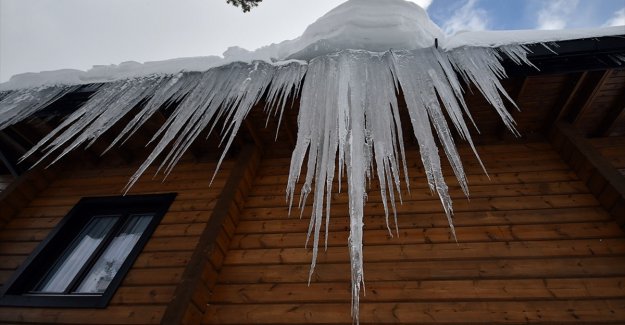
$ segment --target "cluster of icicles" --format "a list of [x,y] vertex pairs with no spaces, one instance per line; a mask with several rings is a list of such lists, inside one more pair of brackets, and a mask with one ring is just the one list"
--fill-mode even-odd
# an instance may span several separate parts
[[[389,203],[394,214],[396,198],[401,200],[401,177],[402,171],[408,188],[408,178],[397,94],[403,93],[430,189],[439,196],[453,234],[452,203],[443,175],[436,141],[437,137],[463,191],[468,196],[467,180],[445,115],[458,133],[475,151],[464,115],[473,121],[463,99],[462,78],[466,84],[473,84],[496,110],[509,129],[516,133],[513,120],[504,106],[504,98],[513,103],[498,80],[506,77],[501,61],[506,57],[518,64],[531,65],[526,56],[528,50],[522,44],[496,48],[467,47],[444,51],[433,47],[408,51],[390,51],[379,53],[351,50],[318,57],[307,63],[297,61],[275,64],[264,62],[236,63],[202,72],[189,72],[165,76],[159,75],[102,84],[84,105],[65,118],[62,123],[29,151],[26,157],[37,151],[53,156],[53,163],[80,145],[90,145],[103,133],[141,103],[139,111],[112,142],[109,148],[127,139],[160,108],[171,103],[178,103],[173,112],[151,140],[157,143],[154,150],[131,178],[125,189],[130,188],[171,143],[159,169],[168,174],[198,135],[208,127],[211,133],[217,126],[225,143],[224,156],[230,146],[243,121],[252,108],[264,97],[268,114],[282,117],[289,96],[300,99],[297,141],[292,157],[286,193],[288,202],[292,207],[296,187],[306,156],[306,173],[298,205],[303,208],[309,194],[313,194],[313,206],[308,235],[312,240],[313,257],[310,272],[312,276],[317,258],[321,229],[325,223],[326,239],[330,213],[330,201],[335,173],[339,182],[346,173],[349,196],[350,230],[349,243],[352,285],[352,315],[358,323],[360,290],[363,283],[363,212],[366,199],[366,181],[376,174],[379,183],[388,225]],[[0,128],[19,122],[76,88],[72,86],[57,86],[0,93]]]

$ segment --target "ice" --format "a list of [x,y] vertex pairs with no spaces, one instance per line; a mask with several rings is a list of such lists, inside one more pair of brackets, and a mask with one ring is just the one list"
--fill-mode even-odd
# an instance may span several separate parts
[[0,130],[17,123],[31,116],[54,102],[68,93],[75,91],[80,86],[42,86],[35,88],[0,92]]
[[[62,148],[62,152],[55,157],[52,164],[75,148],[84,143],[89,141],[88,147],[101,135],[142,101],[152,95],[165,78],[153,76],[143,78],[126,80],[110,83],[99,88],[85,104],[69,116],[55,129],[26,153],[25,158],[40,149],[45,153],[37,163],[41,162],[52,153]],[[69,145],[65,144],[71,141]]]
[[[296,62],[280,65],[273,65],[265,62],[257,61],[251,64],[235,63],[226,67],[219,67],[200,74],[188,74],[176,83],[184,85],[176,87],[177,91],[166,90],[162,92],[160,97],[165,98],[165,94],[175,95],[180,102],[172,114],[154,136],[151,141],[155,141],[160,137],[154,150],[131,178],[126,189],[131,187],[172,141],[173,145],[158,169],[164,169],[166,174],[169,174],[180,158],[202,131],[209,127],[209,136],[219,123],[223,123],[220,132],[225,143],[223,153],[218,164],[218,169],[245,118],[253,106],[257,104],[268,89],[269,96],[267,100],[271,103],[279,103],[280,117],[286,105],[286,100],[289,95],[296,95],[305,72],[306,65]],[[147,113],[153,112],[156,108],[150,108]]]
[[[310,193],[313,197],[307,243],[312,240],[313,253],[309,281],[316,265],[321,228],[325,223],[327,243],[327,226],[330,216],[330,194],[335,176],[339,177],[338,190],[343,172],[347,172],[350,219],[349,251],[352,276],[352,313],[357,323],[361,287],[364,283],[363,256],[362,251],[364,204],[366,200],[366,179],[372,175],[376,176],[379,183],[388,227],[390,233],[388,199],[395,214],[395,196],[401,198],[400,172],[402,168],[408,182],[401,124],[396,92],[401,87],[408,110],[414,134],[419,144],[421,158],[430,188],[440,199],[454,237],[452,204],[442,170],[436,138],[441,143],[443,150],[462,189],[468,197],[469,193],[465,174],[445,114],[450,117],[454,129],[473,149],[481,165],[462,112],[468,113],[456,72],[475,85],[504,117],[509,116],[502,98],[509,98],[499,81],[505,74],[499,62],[505,56],[520,64],[527,62],[525,47],[517,46],[500,52],[489,48],[462,48],[459,53],[441,51],[433,47],[410,51],[391,51],[379,53],[350,50],[315,58],[310,61],[301,96],[297,141],[292,157],[287,188],[287,200],[292,206],[298,181],[307,156],[305,181],[300,192],[299,209],[303,208]],[[511,117],[506,124],[514,131]]]
[[[131,178],[124,190],[129,189],[159,157],[163,158],[157,171],[169,174],[184,153],[203,131],[219,132],[224,147],[217,170],[248,113],[264,100],[267,115],[280,121],[290,98],[300,98],[296,146],[292,154],[286,193],[289,209],[295,204],[302,210],[312,195],[312,208],[306,244],[311,243],[312,255],[309,282],[315,269],[323,227],[326,247],[331,210],[331,193],[342,190],[341,178],[346,176],[350,219],[349,245],[352,286],[352,315],[358,324],[360,291],[364,288],[363,236],[367,181],[376,178],[379,183],[388,231],[393,235],[390,219],[391,213],[395,218],[395,231],[398,235],[395,202],[401,202],[402,186],[408,187],[408,173],[398,94],[402,93],[431,193],[439,197],[454,237],[453,206],[441,165],[441,148],[463,192],[469,197],[468,184],[452,133],[456,132],[474,151],[479,161],[466,120],[472,120],[463,97],[464,90],[460,78],[480,91],[499,114],[511,131],[516,132],[506,105],[516,107],[499,81],[507,76],[500,61],[507,58],[518,64],[532,65],[527,59],[527,49],[522,45],[510,45],[497,49],[485,47],[464,47],[449,51],[433,46],[421,49],[374,52],[362,50],[344,50],[314,58],[308,64],[297,61],[276,64],[259,61],[250,63],[238,62],[199,73],[192,72],[127,79],[105,84],[99,87],[94,95],[26,154],[43,151],[41,161],[48,158],[55,162],[79,146],[89,146],[131,111],[134,115],[112,142],[107,150],[125,141],[161,108],[169,105],[173,108],[166,120],[150,141],[157,145]],[[67,86],[1,93],[1,103],[10,103],[2,110],[7,125],[27,117],[70,90]],[[298,202],[294,202],[296,187],[305,167],[306,171]]]

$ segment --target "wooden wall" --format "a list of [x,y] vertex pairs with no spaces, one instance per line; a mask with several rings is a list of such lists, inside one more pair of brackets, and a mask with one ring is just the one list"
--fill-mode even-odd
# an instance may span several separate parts
[[[466,200],[451,177],[447,179],[454,200],[455,220],[458,244],[452,239],[438,199],[430,195],[416,151],[409,152],[412,196],[404,192],[404,204],[398,206],[400,237],[391,238],[386,229],[380,197],[374,183],[365,210],[365,268],[366,296],[362,296],[360,319],[363,324],[405,323],[410,324],[448,323],[461,324],[508,323],[625,323],[625,235],[585,185],[547,142],[526,144],[481,146],[479,150],[490,174],[490,180],[481,171],[475,160],[467,150],[461,149],[472,195],[470,201]],[[346,194],[334,194],[327,251],[321,250],[311,285],[307,286],[311,253],[304,248],[310,210],[310,201],[301,221],[297,212],[288,219],[284,196],[289,158],[268,158],[263,161],[244,209],[204,317],[203,324],[297,324],[301,323],[350,324],[350,277],[347,244],[349,222]],[[445,175],[452,175],[447,166]]]
[[616,168],[619,172],[625,176],[625,136],[618,137],[609,137],[593,138],[589,139],[590,142],[597,151]]
[[[222,165],[221,170],[210,188],[209,181],[216,166],[212,163],[181,163],[164,183],[160,178],[152,179],[154,169],[149,169],[128,194],[177,192],[178,196],[115,294],[109,306],[103,309],[31,308],[12,308],[0,307],[0,323],[23,323],[122,324],[159,324],[168,304],[172,299],[176,288],[211,214],[217,198],[232,168],[232,162],[227,161]],[[3,283],[68,211],[84,196],[105,196],[118,195],[136,168],[132,167],[85,170],[66,170],[0,230],[0,283]]]
[[603,208],[609,212],[620,226],[625,230],[625,179],[622,175],[606,157],[577,129],[570,124],[563,122],[559,122],[554,127],[550,135],[550,141],[563,158],[576,173],[581,181],[587,185],[591,193],[595,195]]

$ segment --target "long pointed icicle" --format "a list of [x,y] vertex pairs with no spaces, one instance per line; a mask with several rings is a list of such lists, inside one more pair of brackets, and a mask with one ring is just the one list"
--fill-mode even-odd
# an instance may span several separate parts
[[[292,154],[286,193],[290,212],[296,196],[296,190],[304,165],[306,170],[297,205],[302,211],[311,193],[313,198],[307,242],[312,241],[313,254],[309,277],[311,281],[317,260],[321,229],[325,225],[327,248],[328,228],[335,177],[341,192],[341,178],[346,175],[348,183],[350,225],[349,246],[352,284],[352,316],[358,324],[360,291],[364,284],[363,245],[364,207],[367,197],[367,181],[377,178],[389,232],[389,216],[392,210],[397,228],[395,201],[401,198],[401,173],[408,187],[408,172],[397,92],[403,94],[430,190],[439,197],[454,237],[452,202],[443,173],[438,141],[464,193],[469,196],[467,179],[452,135],[454,131],[469,144],[481,164],[465,120],[465,115],[475,125],[464,99],[460,79],[473,84],[496,110],[507,127],[517,135],[513,120],[505,105],[503,98],[515,105],[500,83],[506,74],[501,62],[505,57],[517,64],[533,65],[527,60],[528,49],[522,45],[508,45],[500,48],[463,47],[448,51],[432,48],[378,53],[350,50],[318,57],[305,64],[298,62],[271,64],[266,62],[236,63],[199,73],[182,73],[172,76],[153,76],[113,82],[100,87],[94,95],[26,154],[44,150],[44,158],[55,153],[54,162],[83,143],[90,144],[132,110],[137,113],[117,136],[109,148],[126,140],[164,105],[176,103],[164,125],[151,137],[156,146],[126,185],[127,191],[161,154],[165,156],[158,170],[170,173],[189,146],[204,130],[220,132],[225,148],[220,163],[250,110],[264,98],[268,116],[278,116],[278,126],[290,98],[300,97],[296,146]],[[45,88],[0,93],[0,129],[27,118],[73,89],[69,87]]]
[[44,86],[33,89],[28,89],[0,92],[0,130],[17,123],[29,117],[58,100],[65,95],[78,89],[81,86]]

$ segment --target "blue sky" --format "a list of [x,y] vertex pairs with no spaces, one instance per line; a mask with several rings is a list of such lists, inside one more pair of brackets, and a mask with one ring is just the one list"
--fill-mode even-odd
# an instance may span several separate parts
[[517,29],[551,29],[574,28],[592,28],[610,24],[612,19],[616,23],[625,24],[625,0],[433,0],[427,9],[431,18],[441,27],[464,26],[468,29],[483,29],[494,30]]
[[[247,14],[221,0],[0,0],[0,83],[8,80],[13,74],[70,68],[85,70],[99,64],[116,64],[126,61],[144,62],[184,57],[220,55],[231,45],[253,50],[264,45],[298,37],[308,25],[345,0],[267,0]],[[448,33],[469,30],[594,28],[611,25],[625,25],[625,0],[411,0],[426,8],[431,18]]]

